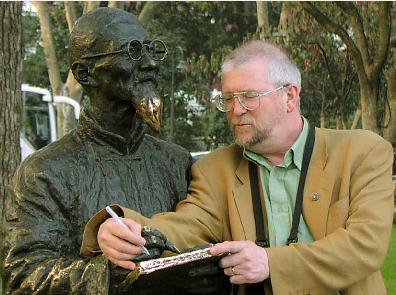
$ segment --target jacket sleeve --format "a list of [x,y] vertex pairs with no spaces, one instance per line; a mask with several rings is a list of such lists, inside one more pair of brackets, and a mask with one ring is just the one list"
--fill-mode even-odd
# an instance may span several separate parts
[[6,294],[43,294],[47,295],[76,294],[108,294],[109,280],[108,261],[101,255],[94,257],[84,258],[79,255],[78,238],[79,234],[76,228],[76,218],[73,214],[73,208],[76,204],[61,193],[65,190],[51,178],[50,173],[39,172],[28,166],[22,165],[14,177],[12,186],[5,203],[4,226],[4,246],[5,260],[4,267],[5,285],[4,290]]
[[[347,179],[349,195],[345,207],[347,211],[345,224],[329,233],[325,237],[310,244],[291,244],[290,246],[267,249],[269,259],[270,273],[274,294],[326,294],[339,290],[344,290],[365,279],[378,272],[386,256],[392,225],[394,187],[391,176],[393,154],[391,145],[383,140],[368,144],[369,148],[354,159],[355,163],[348,175],[342,175]],[[383,286],[376,289],[379,295]],[[342,169],[340,164],[338,169]]]

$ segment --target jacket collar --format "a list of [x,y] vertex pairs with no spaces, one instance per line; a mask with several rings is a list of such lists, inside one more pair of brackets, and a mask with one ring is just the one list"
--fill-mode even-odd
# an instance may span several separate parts
[[78,122],[77,129],[77,133],[82,137],[88,137],[92,141],[100,145],[104,146],[106,145],[111,147],[117,152],[121,154],[133,154],[136,150],[140,144],[144,136],[145,132],[144,124],[142,120],[138,117],[136,119],[136,123],[135,128],[131,130],[125,138],[117,134],[111,132],[103,128],[100,124],[96,119],[92,111],[88,108],[84,108]]

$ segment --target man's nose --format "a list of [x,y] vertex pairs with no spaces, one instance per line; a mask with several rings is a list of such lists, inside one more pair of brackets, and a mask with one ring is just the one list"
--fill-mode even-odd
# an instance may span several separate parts
[[245,107],[241,104],[239,97],[235,96],[234,99],[233,106],[231,110],[230,110],[234,115],[239,116],[246,113],[247,111]]

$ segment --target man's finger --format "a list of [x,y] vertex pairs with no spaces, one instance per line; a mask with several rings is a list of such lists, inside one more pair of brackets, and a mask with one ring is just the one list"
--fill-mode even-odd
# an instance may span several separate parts
[[[111,245],[103,245],[103,252],[109,259],[126,260],[131,260],[136,256],[141,254],[139,253],[137,254],[129,252],[119,251],[118,249],[121,247],[111,247]],[[138,248],[134,251],[134,252],[142,251]]]
[[108,234],[112,235],[129,242],[130,243],[137,246],[143,246],[146,242],[144,238],[141,235],[140,228],[141,230],[141,225],[132,220],[128,219],[123,219],[123,222],[127,225],[126,227],[117,222],[113,219],[109,219],[101,225],[99,232],[103,231],[107,237],[107,233]]
[[210,252],[212,255],[219,255],[223,253],[235,253],[240,252],[243,247],[243,241],[227,241],[214,245],[215,246],[211,247]]
[[126,240],[136,245],[143,246],[145,245],[146,241],[142,236],[141,234],[142,226],[138,223],[133,220],[125,218],[123,221],[127,226],[130,230],[130,232],[127,237]]

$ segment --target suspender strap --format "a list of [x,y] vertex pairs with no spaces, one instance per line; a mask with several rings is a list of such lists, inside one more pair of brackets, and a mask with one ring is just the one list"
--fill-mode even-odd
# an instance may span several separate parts
[[298,243],[298,228],[302,211],[303,195],[306,177],[310,160],[312,153],[315,140],[315,127],[309,124],[309,129],[307,138],[304,149],[302,163],[301,171],[297,193],[295,206],[293,216],[292,226],[290,234],[287,243],[288,246],[291,243]]
[[259,192],[259,185],[258,174],[257,170],[259,168],[253,162],[249,161],[249,168],[250,182],[252,197],[253,208],[256,227],[256,239],[255,243],[261,247],[269,247],[269,242],[265,235],[264,228],[264,218],[263,216],[261,200]]

